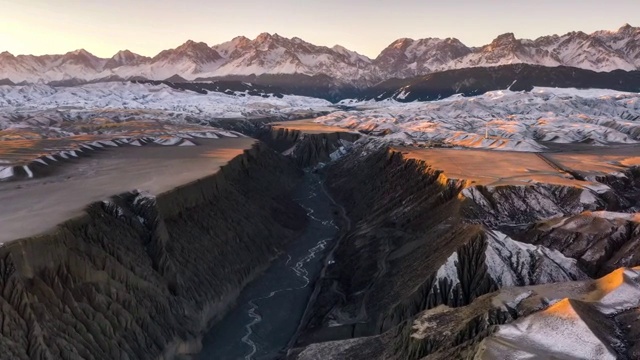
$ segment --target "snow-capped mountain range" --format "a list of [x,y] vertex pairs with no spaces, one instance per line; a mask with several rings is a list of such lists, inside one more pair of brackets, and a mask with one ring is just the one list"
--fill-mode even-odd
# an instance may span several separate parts
[[202,42],[189,41],[176,48],[162,51],[152,58],[135,54],[127,50],[120,51],[111,58],[99,58],[82,49],[59,55],[14,55],[8,52],[0,52],[0,81],[16,83],[32,83],[76,80],[91,81],[119,78],[123,79],[140,78],[163,80],[176,75],[187,80],[270,74],[324,75],[346,82],[368,85],[381,80],[416,76],[445,70],[522,63],[550,66],[562,65],[604,72],[618,69],[630,71],[640,69],[640,28],[626,25],[615,31],[599,31],[589,34],[578,32],[541,37],[534,40],[518,39],[511,33],[501,35],[488,45],[472,48],[453,38],[441,39],[431,38],[416,40],[403,38],[393,42],[377,58],[372,59],[337,45],[332,48],[314,45],[295,37],[290,38],[264,33],[252,40],[245,37],[237,37],[226,43],[210,46]]

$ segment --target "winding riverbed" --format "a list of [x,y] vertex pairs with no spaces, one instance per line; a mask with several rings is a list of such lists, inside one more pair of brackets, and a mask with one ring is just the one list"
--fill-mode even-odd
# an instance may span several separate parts
[[237,306],[212,328],[203,340],[203,350],[198,358],[203,360],[272,359],[285,347],[296,331],[313,289],[312,283],[323,267],[322,261],[324,252],[330,247],[338,231],[332,211],[336,210],[336,205],[324,189],[320,176],[311,172],[307,172],[303,181],[296,190],[295,197],[299,204],[308,211],[309,225],[302,235],[290,244],[284,253],[272,263],[271,267],[261,276],[245,288],[238,299]]

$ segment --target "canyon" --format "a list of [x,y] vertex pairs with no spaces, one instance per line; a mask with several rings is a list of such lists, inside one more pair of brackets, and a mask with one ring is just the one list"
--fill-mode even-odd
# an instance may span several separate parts
[[[258,140],[242,137],[190,138],[191,146],[162,145],[148,136],[133,140],[95,146],[68,157],[52,156],[58,164],[45,172],[33,167],[33,176],[3,182],[0,192],[14,207],[34,200],[69,207],[56,218],[4,209],[0,219],[6,232],[2,247],[2,351],[15,359],[82,358],[190,358],[385,359],[396,358],[431,359],[489,355],[496,351],[505,352],[520,323],[531,321],[545,333],[549,320],[573,316],[567,326],[597,339],[598,347],[570,349],[569,357],[596,354],[633,359],[636,304],[638,219],[633,215],[640,196],[635,144],[603,151],[598,147],[560,150],[538,154],[477,150],[393,147],[371,136],[306,120],[273,124],[254,134]],[[518,349],[529,354],[554,353],[553,344],[533,342],[532,348]],[[95,185],[98,192],[84,191],[81,198],[70,189]],[[600,317],[602,324],[595,328],[589,322]],[[615,338],[602,337],[610,330],[617,334]],[[23,226],[34,221],[42,227]]]

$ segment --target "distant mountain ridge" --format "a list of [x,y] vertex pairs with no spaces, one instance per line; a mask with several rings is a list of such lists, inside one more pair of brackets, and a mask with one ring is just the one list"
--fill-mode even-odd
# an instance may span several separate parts
[[458,94],[465,96],[474,96],[497,90],[530,91],[535,87],[593,89],[606,89],[629,92],[640,92],[640,71],[630,71],[616,70],[609,72],[598,72],[566,66],[551,67],[539,65],[521,64],[513,64],[490,67],[476,67],[450,70],[404,79],[392,79],[381,82],[360,92],[355,97],[361,100],[381,100],[392,99],[399,102],[428,101],[443,99]]
[[0,52],[0,78],[6,83],[66,83],[93,82],[108,79],[136,79],[165,80],[176,75],[186,80],[279,75],[327,76],[339,83],[346,83],[358,87],[366,87],[391,78],[409,78],[447,70],[477,67],[490,67],[522,63],[552,67],[565,66],[601,72],[617,70],[633,71],[640,70],[640,28],[626,25],[615,31],[597,31],[591,34],[572,32],[562,35],[545,36],[534,40],[518,39],[511,33],[501,35],[489,44],[478,48],[470,48],[455,38],[398,39],[385,48],[374,60],[340,46],[328,47],[314,45],[296,37],[290,38],[264,33],[252,40],[241,36],[224,43],[212,46],[202,42],[188,41],[177,48],[165,50],[153,57],[141,56],[127,50],[120,51],[111,58],[99,58],[82,49],[59,55],[14,55],[8,52]]

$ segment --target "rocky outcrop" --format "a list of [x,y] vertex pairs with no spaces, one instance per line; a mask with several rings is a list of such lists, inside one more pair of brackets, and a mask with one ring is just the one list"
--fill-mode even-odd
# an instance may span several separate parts
[[50,233],[5,244],[0,250],[0,359],[169,359],[181,354],[197,353],[200,346],[199,339],[203,332],[231,306],[242,287],[256,275],[305,224],[305,212],[287,196],[300,174],[289,161],[259,143],[220,169],[216,174],[156,196],[137,192],[122,194],[103,202],[90,205],[83,214],[62,224]]

